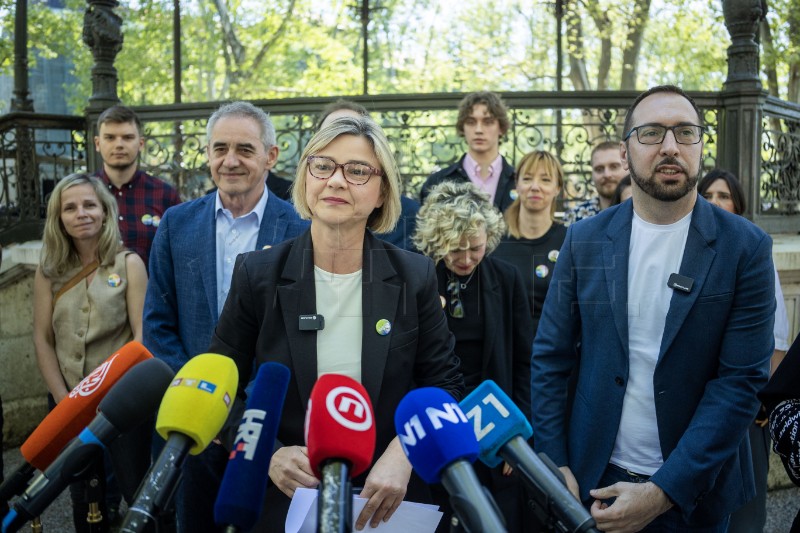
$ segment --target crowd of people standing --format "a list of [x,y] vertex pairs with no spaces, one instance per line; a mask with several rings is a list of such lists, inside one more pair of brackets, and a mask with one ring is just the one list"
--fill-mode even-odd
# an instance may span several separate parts
[[[271,172],[281,154],[269,115],[246,101],[224,104],[208,119],[206,155],[215,190],[183,204],[172,187],[138,169],[142,125],[130,109],[118,105],[101,114],[95,145],[104,162],[97,176],[74,174],[61,179],[49,200],[43,250],[34,288],[34,337],[37,359],[54,406],[108,354],[135,338],[176,371],[198,353],[213,352],[233,357],[240,374],[239,393],[225,430],[204,452],[188,458],[175,500],[179,532],[215,531],[213,508],[252,371],[262,362],[279,362],[292,369],[291,381],[268,474],[271,481],[258,531],[282,531],[290,499],[299,487],[317,487],[304,444],[303,416],[314,381],[325,373],[345,374],[363,383],[376,410],[377,448],[371,467],[354,483],[367,503],[354,522],[357,529],[389,520],[403,500],[437,503],[446,514],[438,531],[459,530],[443,487],[425,484],[412,470],[394,433],[393,412],[404,395],[417,386],[440,386],[459,400],[488,378],[494,380],[533,423],[532,447],[553,459],[572,494],[586,505],[602,531],[753,531],[763,529],[769,432],[757,395],[789,349],[788,326],[768,235],[744,218],[744,202],[736,177],[701,176],[705,125],[693,100],[676,86],[658,86],[639,95],[625,117],[622,140],[598,143],[590,155],[595,196],[560,215],[557,210],[567,182],[559,158],[546,151],[531,151],[513,167],[499,150],[511,124],[505,104],[495,92],[470,93],[459,105],[456,129],[468,148],[459,161],[432,174],[422,186],[419,202],[401,195],[401,177],[386,135],[363,106],[340,101],[323,110],[288,190]],[[509,464],[476,467],[479,479],[494,494],[510,532],[532,531],[528,492]],[[324,314],[325,328],[297,330],[299,315]],[[73,490],[78,532],[85,512],[78,489]]]

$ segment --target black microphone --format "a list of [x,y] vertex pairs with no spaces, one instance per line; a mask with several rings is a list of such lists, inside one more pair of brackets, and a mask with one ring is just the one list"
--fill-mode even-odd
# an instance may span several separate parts
[[17,531],[28,521],[41,514],[52,501],[71,483],[81,478],[101,451],[120,435],[133,429],[145,421],[156,409],[164,392],[175,374],[162,360],[148,359],[131,368],[112,388],[99,404],[98,413],[90,424],[69,444],[49,467],[35,478],[3,520],[3,533],[11,533]]
[[480,460],[489,466],[494,467],[504,460],[515,469],[531,492],[536,506],[537,515],[548,525],[548,529],[574,533],[597,532],[594,520],[579,500],[572,495],[561,478],[562,474],[546,455],[537,456],[526,442],[532,436],[532,428],[521,411],[495,382],[486,380],[460,402],[460,406],[473,423],[480,448]]
[[146,531],[151,523],[155,523],[156,517],[168,507],[180,477],[183,464],[188,453],[199,454],[210,444],[222,427],[228,416],[238,384],[238,371],[232,359],[221,355],[206,353],[190,359],[179,371],[165,393],[158,412],[156,430],[166,441],[164,448],[144,478],[130,507],[121,528],[121,532],[132,533]]

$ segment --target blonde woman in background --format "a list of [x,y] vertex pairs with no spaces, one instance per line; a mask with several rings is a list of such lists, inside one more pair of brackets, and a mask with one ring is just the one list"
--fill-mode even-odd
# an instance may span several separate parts
[[[117,223],[117,202],[97,178],[78,173],[63,178],[55,187],[48,203],[41,259],[34,278],[34,312],[33,337],[38,366],[52,398],[51,408],[65,398],[69,391],[109,356],[131,340],[141,340],[142,314],[147,278],[144,263],[139,256],[122,248]],[[73,503],[73,517],[77,531],[86,530],[87,505],[80,482],[70,486]],[[107,498],[109,507],[118,505],[119,496],[112,495],[110,490]],[[119,473],[122,487],[125,474]],[[109,517],[104,508],[103,516]]]
[[524,156],[518,165],[516,175],[516,189],[517,197],[512,205],[505,212],[505,220],[508,226],[508,232],[493,255],[516,266],[522,274],[531,308],[535,328],[538,323],[558,255],[566,234],[566,227],[555,219],[556,201],[564,186],[564,174],[561,165],[555,156],[545,151],[535,151]]

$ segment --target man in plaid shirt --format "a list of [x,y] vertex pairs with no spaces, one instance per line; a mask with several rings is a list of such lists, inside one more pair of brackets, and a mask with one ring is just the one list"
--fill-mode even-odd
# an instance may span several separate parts
[[142,125],[137,115],[129,108],[122,106],[113,106],[103,112],[98,119],[97,126],[98,135],[94,139],[96,151],[102,156],[103,168],[97,174],[107,185],[111,193],[117,200],[119,212],[119,228],[125,246],[140,255],[147,267],[150,248],[158,226],[164,213],[168,208],[181,202],[178,193],[173,187],[161,180],[153,177],[138,169],[138,156],[144,145],[144,139],[142,135]]

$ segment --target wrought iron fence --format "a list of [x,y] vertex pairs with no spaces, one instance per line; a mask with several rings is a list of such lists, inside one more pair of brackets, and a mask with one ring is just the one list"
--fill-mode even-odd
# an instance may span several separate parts
[[[590,165],[590,149],[600,141],[620,139],[625,111],[637,92],[608,92],[532,93],[502,93],[510,112],[511,125],[500,150],[512,165],[532,149],[547,150],[557,155],[564,166],[566,181],[560,208],[569,206],[594,194]],[[0,236],[7,242],[9,228],[42,217],[47,193],[61,176],[82,169],[95,170],[100,163],[91,143],[96,117],[47,116],[30,113],[14,113],[0,118]],[[405,194],[415,197],[428,174],[456,161],[466,148],[455,129],[456,109],[463,94],[436,94],[432,95],[385,95],[351,98],[367,107],[388,135],[400,167]],[[145,125],[146,143],[141,158],[141,167],[175,185],[186,200],[200,196],[212,187],[205,152],[207,119],[220,104],[216,102],[167,106],[134,107]],[[791,215],[800,212],[800,106],[768,98],[765,106],[762,136],[758,215]],[[330,97],[257,101],[253,102],[270,113],[275,124],[280,155],[275,172],[292,180],[302,149],[313,134],[317,112],[334,99]],[[716,165],[719,146],[718,130],[723,111],[718,93],[691,93],[702,110],[707,127],[702,165],[708,169]],[[24,165],[33,165],[34,180],[19,179],[29,171]]]
[[[800,106],[793,106],[779,100],[770,98],[765,106],[762,127],[761,164],[761,175],[759,192],[760,202],[757,208],[761,215],[792,215],[800,213]],[[796,229],[800,229],[799,223]]]
[[[563,163],[567,182],[561,203],[569,205],[595,194],[591,179],[590,153],[593,146],[602,141],[620,139],[625,112],[636,93],[511,93],[503,95],[509,105],[511,126],[499,149],[512,165],[531,150],[547,150],[557,155]],[[462,94],[442,95],[399,95],[352,98],[368,108],[374,118],[384,129],[391,143],[403,177],[404,193],[416,197],[425,178],[433,172],[458,160],[465,150],[465,144],[455,131],[456,110]],[[142,167],[178,186],[185,199],[197,197],[212,187],[205,156],[205,122],[217,105],[205,104],[194,108],[194,116],[177,120],[169,115],[169,109],[135,108],[144,122],[148,141],[142,159]],[[254,102],[270,113],[277,130],[277,142],[281,152],[275,172],[291,180],[303,148],[312,135],[317,114],[331,99],[303,99],[295,104],[290,100]],[[716,132],[719,110],[714,94],[702,93],[697,95],[708,125],[704,165],[710,169],[716,162]]]
[[23,240],[39,233],[46,206],[46,197],[59,179],[66,175],[86,168],[86,123],[83,117],[48,115],[21,112],[0,116],[0,225],[0,229],[5,241]]

